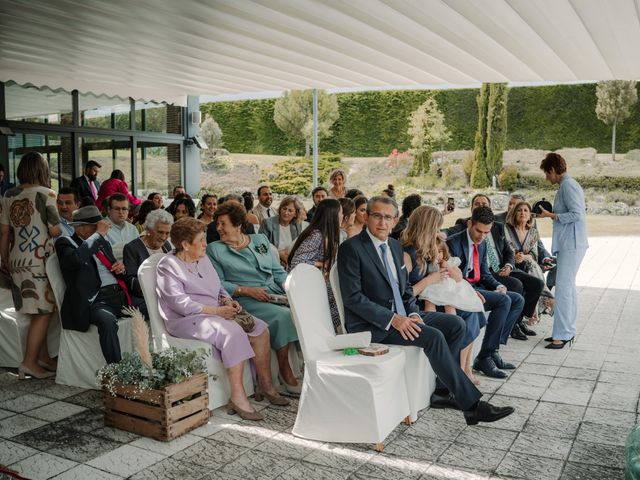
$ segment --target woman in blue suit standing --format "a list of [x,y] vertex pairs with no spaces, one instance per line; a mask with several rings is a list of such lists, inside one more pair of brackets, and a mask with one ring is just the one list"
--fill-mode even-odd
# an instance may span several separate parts
[[555,153],[549,153],[542,161],[540,167],[544,172],[547,180],[552,184],[560,185],[554,201],[553,213],[542,208],[538,218],[553,218],[552,253],[557,256],[557,273],[555,291],[556,301],[552,336],[546,340],[551,342],[544,348],[553,349],[561,349],[568,343],[572,342],[576,333],[577,295],[575,281],[578,270],[588,247],[584,193],[577,181],[570,177],[567,173],[566,163],[563,157]]

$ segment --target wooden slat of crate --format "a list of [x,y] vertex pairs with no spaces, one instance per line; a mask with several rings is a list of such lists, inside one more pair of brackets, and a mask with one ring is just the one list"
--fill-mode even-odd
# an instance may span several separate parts
[[104,401],[105,409],[107,410],[119,412],[125,414],[130,414],[139,417],[161,422],[166,420],[167,412],[168,411],[155,405],[148,405],[139,401],[134,401],[119,397],[113,397],[107,392],[104,397]]
[[200,410],[208,409],[208,395],[204,394],[187,402],[174,406],[167,410],[167,422],[178,421]]
[[174,402],[202,391],[207,387],[208,383],[207,374],[199,374],[182,383],[167,386],[165,391],[170,402]]
[[122,414],[112,411],[105,411],[105,426],[109,426],[148,437],[160,440],[165,440],[166,436],[165,432],[167,428],[163,428],[162,424]]
[[167,434],[167,439],[170,440],[207,423],[209,418],[209,410],[203,410],[197,413],[177,422],[168,425]]

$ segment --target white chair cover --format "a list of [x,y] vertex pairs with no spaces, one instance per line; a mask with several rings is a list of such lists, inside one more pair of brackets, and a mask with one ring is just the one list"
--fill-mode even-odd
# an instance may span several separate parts
[[[157,283],[157,264],[165,254],[159,253],[151,256],[139,267],[138,276],[148,310],[153,342],[155,351],[161,351],[173,347],[180,349],[193,350],[201,348],[207,352],[206,363],[208,373],[209,399],[209,409],[211,410],[227,404],[231,393],[226,371],[222,363],[214,358],[211,345],[205,342],[191,339],[184,339],[171,336],[167,331],[163,320],[159,313],[156,287]],[[252,395],[254,388],[249,362],[246,361],[243,373],[243,382],[247,395]]]
[[285,286],[305,359],[305,372],[296,421],[292,433],[297,436],[320,441],[351,443],[380,443],[410,413],[404,376],[397,373],[404,368],[405,356],[402,349],[391,349],[388,354],[374,357],[360,355],[350,356],[329,350],[327,339],[335,335],[332,325],[327,295],[319,292],[326,292],[325,282],[319,269],[302,263],[294,269],[287,279]]
[[[406,356],[405,377],[406,384],[408,388],[408,396],[410,408],[410,418],[412,423],[417,420],[419,411],[429,406],[431,396],[435,389],[436,383],[436,377],[435,373],[431,367],[428,359],[421,348],[409,346],[393,346],[389,348],[404,350]],[[341,295],[337,266],[335,263],[330,270],[330,282],[339,312],[342,329],[346,333],[345,325],[344,306]]]
[[[15,309],[10,289],[0,288],[0,367],[17,368],[22,362],[26,348],[26,340],[28,331],[30,324],[30,315],[18,313]],[[55,317],[51,320],[47,334],[47,343],[49,354],[53,357],[58,354],[60,341],[60,325],[57,319],[57,313],[55,313]]]
[[[87,332],[82,332],[61,328],[60,346],[56,379],[56,383],[88,389],[100,389],[96,384],[96,373],[102,366],[106,365],[106,361],[102,353],[99,341],[98,328],[92,324]],[[46,272],[54,293],[59,312],[60,311],[66,288],[56,253],[48,259],[46,266]],[[130,319],[123,318],[118,321],[118,335],[122,353],[134,351]]]

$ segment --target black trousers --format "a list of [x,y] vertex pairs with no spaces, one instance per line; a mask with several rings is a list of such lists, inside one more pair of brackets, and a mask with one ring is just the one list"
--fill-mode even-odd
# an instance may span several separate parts
[[536,277],[520,270],[513,270],[508,277],[503,277],[493,273],[494,278],[503,285],[510,291],[521,294],[524,298],[524,305],[522,313],[525,316],[530,317],[536,312],[537,304],[544,287],[544,282]]
[[[123,317],[122,309],[127,305],[127,300],[125,295],[121,288],[117,285],[110,285],[100,289],[98,294],[92,304],[90,314],[90,323],[97,325],[101,349],[107,363],[115,363],[121,361],[121,352],[118,335],[118,319]],[[146,306],[143,300],[133,296],[132,301],[133,305],[140,309],[144,316],[148,317]]]
[[391,327],[388,335],[379,343],[398,345],[416,346],[424,349],[431,365],[439,380],[454,396],[460,407],[464,410],[470,410],[482,395],[465,374],[460,367],[459,354],[466,330],[466,325],[463,319],[455,315],[433,312],[420,312],[425,324],[422,328],[419,337],[413,341],[404,339],[398,331]]

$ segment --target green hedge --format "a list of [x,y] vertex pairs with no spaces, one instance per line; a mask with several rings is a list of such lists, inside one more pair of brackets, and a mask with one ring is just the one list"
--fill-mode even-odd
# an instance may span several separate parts
[[[311,158],[299,157],[293,157],[275,163],[269,172],[264,171],[260,182],[269,184],[273,192],[282,194],[299,195],[309,196],[313,187],[312,182],[312,169],[313,161]],[[333,169],[340,169],[347,170],[346,165],[342,163],[340,156],[333,154],[321,154],[319,158],[318,167],[318,180],[320,185],[327,185],[329,175]]]
[[[620,189],[627,192],[633,191],[640,192],[640,177],[610,176],[603,176],[585,177],[581,176],[574,179],[581,185],[583,189],[591,189],[605,191],[616,190]],[[544,177],[532,176],[521,176],[518,180],[518,186],[524,188],[549,189],[556,188],[546,181]]]
[[[564,147],[593,147],[604,154],[611,151],[611,129],[597,119],[595,112],[595,84],[579,84],[510,88],[508,104],[507,149],[529,148],[555,150]],[[429,92],[424,90],[404,90],[337,94],[341,117],[333,126],[333,136],[320,142],[321,151],[339,152],[347,156],[387,156],[394,147],[402,151],[410,148],[407,134],[408,117],[425,99]],[[202,104],[201,110],[212,115],[223,130],[225,147],[232,152],[274,154],[303,153],[304,144],[290,142],[273,122],[274,99],[263,100],[225,102]],[[453,137],[445,150],[473,150],[477,116],[476,97],[479,89],[436,90],[435,97]],[[636,104],[631,117],[618,127],[617,151],[623,152],[640,147],[640,104]]]

